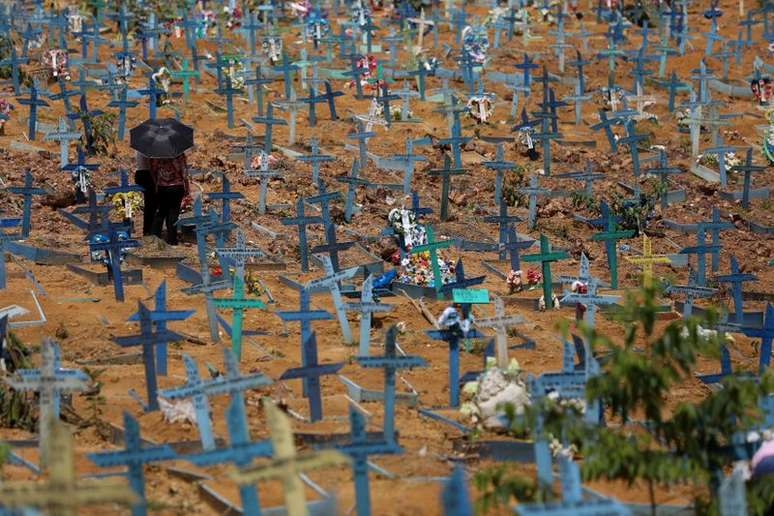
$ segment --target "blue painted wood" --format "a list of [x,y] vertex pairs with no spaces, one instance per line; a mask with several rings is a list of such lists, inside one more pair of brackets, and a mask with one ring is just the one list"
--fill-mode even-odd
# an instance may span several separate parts
[[177,455],[169,445],[141,446],[140,430],[138,422],[128,412],[124,412],[124,450],[120,451],[92,452],[86,456],[99,467],[112,467],[125,465],[130,486],[139,497],[139,502],[133,505],[131,509],[133,516],[144,516],[147,512],[147,501],[145,495],[145,489],[144,468],[146,464],[177,459]]
[[323,224],[323,219],[318,216],[307,216],[304,212],[304,204],[309,201],[299,197],[296,202],[296,216],[279,219],[283,225],[295,225],[298,227],[299,241],[300,263],[302,272],[308,272],[309,268],[309,253],[307,241],[306,226],[314,224]]
[[395,403],[395,379],[397,370],[416,367],[427,367],[427,362],[419,356],[397,356],[396,349],[397,326],[391,326],[388,330],[385,337],[385,351],[383,356],[361,356],[356,357],[358,364],[366,368],[383,368],[385,380],[384,389],[384,430],[385,440],[393,444],[395,439],[394,409]]
[[60,350],[58,345],[53,339],[45,338],[42,343],[41,352],[41,363],[39,369],[18,369],[13,376],[6,377],[5,382],[14,389],[21,391],[33,391],[38,393],[39,401],[39,436],[38,441],[41,467],[45,468],[49,463],[47,446],[52,424],[60,418],[60,400],[62,393],[82,391],[88,388],[91,382],[88,376],[80,370],[62,368]]
[[34,84],[30,86],[29,98],[17,98],[17,102],[21,105],[25,105],[29,106],[28,129],[28,139],[33,142],[36,139],[37,125],[37,111],[38,107],[49,107],[48,103],[38,97],[38,93],[36,85]]
[[373,275],[369,274],[363,283],[359,302],[349,302],[344,304],[345,310],[356,311],[360,312],[360,321],[359,356],[368,356],[370,349],[370,335],[372,315],[377,312],[387,312],[392,309],[392,305],[383,303],[375,302],[373,292]]
[[322,364],[318,363],[317,346],[315,334],[316,333],[312,332],[309,339],[303,344],[304,363],[301,367],[293,368],[286,370],[280,377],[281,380],[300,378],[305,380],[309,400],[310,418],[312,422],[321,420],[323,416],[322,395],[320,381],[321,376],[335,374],[345,363],[338,363]]
[[186,382],[179,387],[163,390],[158,393],[162,397],[172,399],[188,398],[192,400],[196,413],[203,450],[208,451],[215,451],[215,441],[210,420],[209,396],[227,394],[233,397],[248,389],[254,389],[271,384],[272,380],[262,373],[255,373],[248,375],[240,375],[234,354],[226,347],[222,347],[226,373],[207,380],[201,380],[196,362],[188,355],[184,353],[183,358],[186,371]]
[[744,321],[744,315],[742,289],[742,285],[747,282],[755,281],[759,278],[753,274],[741,272],[735,255],[730,256],[730,273],[725,275],[720,275],[715,277],[716,282],[730,284],[732,288],[732,296],[734,300],[734,307],[735,321],[740,322]]
[[49,194],[47,190],[43,188],[33,186],[33,178],[29,169],[25,171],[24,186],[15,186],[7,187],[6,190],[13,194],[19,195],[23,196],[22,221],[21,237],[25,239],[29,236],[31,225],[31,219],[32,197],[35,195],[44,195]]
[[445,516],[472,516],[475,514],[469,492],[463,466],[456,464],[442,491],[441,499]]
[[351,439],[349,443],[337,445],[336,448],[349,456],[352,461],[353,481],[355,485],[356,512],[357,516],[370,516],[371,510],[370,491],[368,473],[368,456],[378,454],[395,454],[402,453],[402,449],[395,444],[384,439],[376,441],[369,439],[366,430],[366,421],[362,414],[351,405],[349,409],[350,429]]
[[[156,345],[156,362],[157,374],[161,376],[167,376],[167,350],[168,338],[166,323],[173,321],[182,321],[187,319],[196,312],[193,310],[167,310],[166,305],[166,280],[162,280],[154,295],[155,305],[153,310],[149,312],[151,320],[154,324],[156,331],[159,336]],[[139,312],[136,312],[129,317],[128,321],[139,321],[140,317]]]
[[158,391],[157,386],[155,348],[158,342],[163,341],[167,342],[184,340],[182,336],[167,329],[154,332],[152,315],[142,302],[138,300],[138,318],[140,325],[140,333],[136,335],[113,337],[112,341],[122,347],[142,346],[143,363],[145,368],[146,384],[148,403],[143,409],[147,412],[159,410],[157,395]]
[[[107,240],[103,242],[89,240],[89,247],[90,251],[105,251],[107,255],[107,265],[113,279],[114,291],[116,300],[120,302],[124,302],[124,297],[123,282],[121,268],[121,254],[124,249],[140,247],[140,243],[132,239],[125,239],[120,236],[118,231],[114,228],[110,228],[105,234]],[[109,224],[109,219],[105,219]]]
[[425,333],[430,337],[436,340],[442,340],[447,343],[449,350],[449,364],[448,371],[449,393],[449,401],[450,407],[459,407],[459,343],[461,338],[481,338],[486,336],[475,329],[464,333],[456,329],[442,329],[440,330],[426,330]]

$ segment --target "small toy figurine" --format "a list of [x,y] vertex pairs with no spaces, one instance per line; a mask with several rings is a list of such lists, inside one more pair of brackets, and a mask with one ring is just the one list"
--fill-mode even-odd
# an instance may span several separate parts
[[283,44],[282,39],[278,36],[267,36],[262,39],[261,47],[263,54],[273,63],[277,63],[281,60],[283,49]]
[[464,315],[465,311],[460,303],[454,303],[453,305],[446,308],[436,321],[439,327],[451,330],[459,333],[463,336],[467,334],[471,329],[474,322],[472,311],[466,311],[468,312],[467,316]]
[[522,270],[510,270],[506,277],[506,282],[509,288],[509,295],[523,290]]
[[[586,283],[579,281],[574,281],[571,286],[571,290],[573,293],[584,294],[588,294],[588,286]],[[582,320],[587,309],[586,305],[580,302],[576,304],[576,321]]]
[[55,79],[64,78],[64,80],[70,80],[68,51],[60,49],[52,49],[43,53],[43,64],[48,67],[51,75]]
[[772,85],[769,77],[764,77],[757,79],[753,79],[750,84],[752,92],[759,104],[765,106],[770,104],[772,100]]
[[0,98],[0,135],[5,135],[5,125],[8,119],[9,119],[10,113],[13,109],[13,105],[8,101],[4,98]]

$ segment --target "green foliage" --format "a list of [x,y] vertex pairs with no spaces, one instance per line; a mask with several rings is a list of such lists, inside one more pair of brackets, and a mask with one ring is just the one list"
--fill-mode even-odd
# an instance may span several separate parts
[[105,113],[95,116],[89,116],[92,128],[91,139],[82,137],[82,143],[84,143],[90,154],[107,155],[115,146],[117,136],[116,127],[116,113]]
[[[13,41],[9,37],[5,35],[0,35],[0,60],[4,60],[10,57],[11,53],[11,46],[13,45]],[[11,77],[12,72],[12,68],[9,64],[9,66],[0,66],[0,78],[7,79]]]
[[547,493],[537,487],[532,479],[514,470],[513,464],[499,464],[477,471],[473,477],[473,484],[480,493],[480,497],[476,500],[476,512],[480,514],[497,508],[508,507],[516,501],[523,503],[545,500]]
[[627,230],[634,230],[637,234],[641,234],[647,226],[648,221],[651,217],[657,201],[657,197],[653,195],[649,195],[642,193],[638,199],[628,199],[617,195],[613,197],[610,206],[612,214],[620,218],[618,225],[620,229]]
[[[597,399],[605,406],[607,425],[589,425],[583,421],[581,407],[570,401],[544,398],[527,409],[524,417],[517,417],[512,407],[504,407],[512,436],[524,437],[534,433],[536,415],[541,414],[546,439],[558,438],[578,448],[583,459],[582,473],[585,480],[623,481],[629,485],[645,482],[654,512],[656,505],[656,487],[678,484],[693,486],[696,494],[695,507],[697,514],[717,514],[717,486],[722,474],[730,470],[734,456],[728,452],[731,436],[749,428],[761,419],[757,401],[774,390],[774,375],[767,373],[758,379],[750,375],[730,375],[723,379],[721,389],[714,390],[700,401],[674,400],[674,392],[683,384],[694,381],[694,373],[699,355],[718,356],[720,347],[716,337],[705,337],[699,331],[700,327],[712,327],[718,318],[711,309],[701,318],[673,321],[663,327],[658,323],[659,293],[657,286],[627,292],[622,308],[612,312],[612,319],[623,327],[623,338],[616,341],[581,323],[580,332],[599,358],[602,373],[588,380],[586,391],[587,403]],[[759,479],[748,482],[747,491],[750,514],[765,514],[774,504],[774,480]],[[487,501],[500,500],[509,491],[502,472],[490,472],[486,476],[489,488]],[[560,325],[559,330],[566,334],[569,329]]]
[[512,171],[506,172],[503,180],[502,195],[507,205],[512,207],[525,204],[526,197],[518,191],[519,189],[527,185],[524,175],[525,171],[523,167],[517,165]]
[[[703,319],[694,318],[670,322],[661,332],[656,332],[657,290],[653,287],[629,293],[623,307],[613,317],[624,326],[624,342],[619,344],[589,328],[581,328],[594,349],[607,351],[604,373],[588,381],[587,398],[601,400],[614,422],[606,428],[586,427],[575,433],[575,440],[581,442],[584,459],[583,472],[586,479],[622,480],[630,484],[642,479],[648,486],[654,504],[654,485],[691,484],[702,490],[707,489],[714,495],[718,474],[731,465],[732,457],[725,451],[731,435],[750,426],[759,419],[758,398],[772,390],[772,376],[764,375],[758,383],[750,378],[731,375],[723,380],[721,389],[712,392],[698,403],[680,401],[675,405],[667,405],[668,398],[680,384],[692,380],[699,353],[718,356],[719,344],[715,338],[703,338],[699,332],[699,325],[710,328],[717,318],[711,310]],[[633,421],[635,415],[646,422],[641,424]]]
[[594,197],[587,194],[583,189],[579,191],[573,191],[571,194],[571,203],[574,208],[579,209],[584,209],[592,211],[597,211],[599,206],[598,201]]
[[[0,426],[7,428],[16,428],[34,432],[37,420],[37,408],[32,397],[23,392],[17,391],[3,384],[0,388]],[[34,367],[29,358],[30,351],[18,337],[13,332],[9,332],[6,341],[6,349],[9,355],[6,361],[6,367],[9,373],[13,373],[18,369],[25,369]]]

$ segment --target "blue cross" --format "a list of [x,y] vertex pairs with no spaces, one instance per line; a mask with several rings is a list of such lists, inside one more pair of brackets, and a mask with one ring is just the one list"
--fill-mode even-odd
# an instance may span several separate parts
[[732,287],[732,296],[734,300],[735,315],[734,322],[737,324],[744,324],[744,317],[742,287],[743,283],[753,281],[757,281],[758,277],[753,274],[741,272],[735,255],[730,256],[730,274],[716,276],[715,280],[720,283],[729,283]]
[[314,422],[322,419],[323,415],[321,386],[320,381],[320,376],[335,374],[345,363],[339,363],[319,364],[318,361],[316,337],[313,331],[308,340],[304,342],[303,347],[304,364],[300,367],[288,369],[280,376],[280,380],[294,379],[299,378],[304,380],[307,388],[307,394],[309,399],[310,417],[310,421]]
[[358,364],[365,368],[383,368],[385,381],[384,388],[384,440],[391,445],[396,445],[395,436],[394,410],[395,404],[396,370],[418,367],[427,367],[427,363],[422,357],[409,355],[397,356],[396,349],[397,326],[393,325],[388,330],[385,337],[385,350],[383,356],[360,356],[356,357]]
[[47,107],[50,105],[43,100],[38,98],[38,92],[35,84],[30,86],[30,94],[29,98],[16,98],[20,105],[29,105],[28,136],[29,140],[34,141],[36,137],[36,133],[37,111],[38,107]]
[[29,169],[25,171],[25,179],[24,186],[13,186],[6,188],[7,192],[23,196],[23,206],[22,225],[21,236],[24,240],[29,236],[31,225],[32,196],[37,195],[44,195],[49,194],[47,190],[43,188],[33,186],[33,177]]
[[120,451],[94,452],[88,454],[89,459],[100,467],[111,467],[123,465],[127,465],[127,476],[131,487],[139,497],[140,501],[132,506],[132,516],[144,516],[147,512],[147,504],[145,493],[144,466],[149,463],[176,459],[177,455],[169,445],[142,446],[141,441],[139,423],[128,412],[124,412],[124,450]]
[[[226,347],[222,347],[226,372],[208,380],[201,380],[196,362],[188,355],[184,353],[183,358],[186,371],[186,383],[179,387],[160,391],[160,396],[171,399],[191,398],[197,415],[197,422],[204,451],[214,451],[216,446],[211,427],[208,396],[228,394],[232,397],[241,395],[244,390],[255,389],[271,384],[272,380],[262,373],[255,373],[248,375],[240,375],[236,359],[231,351]],[[232,439],[232,446],[235,444]]]
[[461,338],[481,338],[486,336],[474,328],[466,333],[464,333],[457,329],[426,330],[426,334],[433,339],[445,341],[449,348],[449,367],[448,365],[449,401],[450,407],[459,407],[459,380],[460,376],[459,369],[459,342]]
[[[155,352],[156,358],[156,370],[158,375],[163,376],[167,376],[167,344],[174,335],[167,333],[167,323],[173,321],[182,321],[187,319],[196,312],[193,310],[166,310],[166,280],[163,280],[157,289],[154,296],[155,300],[155,306],[153,310],[149,312],[150,317],[155,326],[157,337]],[[136,312],[129,317],[128,321],[132,322],[140,320],[140,313]]]
[[108,258],[108,268],[112,276],[116,301],[124,302],[123,278],[121,268],[121,253],[123,249],[130,248],[135,248],[141,246],[138,241],[130,239],[121,239],[115,228],[111,228],[105,236],[109,239],[105,242],[89,241],[89,247],[92,252],[97,251],[106,251]]
[[0,66],[11,66],[11,82],[13,85],[13,95],[21,95],[21,82],[19,79],[19,64],[28,64],[29,59],[25,57],[19,57],[16,53],[16,48],[11,44],[11,55],[0,61]]
[[[140,326],[140,334],[127,336],[113,337],[113,341],[120,346],[127,347],[142,346],[143,361],[145,370],[148,404],[142,408],[147,412],[159,410],[157,394],[157,388],[155,346],[162,342],[178,341],[183,340],[182,336],[167,329],[158,329],[154,334],[153,327],[153,315],[142,302],[138,301],[139,310],[137,316]],[[156,317],[164,317],[163,313]]]
[[304,212],[304,199],[299,197],[296,202],[296,216],[281,219],[280,222],[284,225],[295,225],[298,227],[299,241],[299,250],[301,261],[300,265],[303,272],[307,272],[309,268],[308,261],[308,250],[306,230],[307,225],[323,223],[323,219],[318,216],[307,216]]
[[349,411],[351,441],[348,443],[336,445],[337,449],[350,456],[352,463],[353,479],[355,486],[356,510],[357,516],[371,516],[371,509],[370,492],[368,474],[369,467],[368,462],[368,456],[376,454],[399,454],[403,450],[394,444],[384,440],[379,441],[369,440],[367,435],[365,418],[351,405]]

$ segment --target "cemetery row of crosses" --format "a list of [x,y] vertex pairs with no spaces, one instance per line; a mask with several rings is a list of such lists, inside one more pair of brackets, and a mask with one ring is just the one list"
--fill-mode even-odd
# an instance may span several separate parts
[[[0,501],[2,514],[91,514],[101,510],[134,514],[448,514],[766,514],[774,507],[774,385],[769,370],[774,334],[774,84],[774,3],[767,1],[302,0],[2,2],[0,6],[0,441],[3,473]],[[162,181],[174,161],[148,154],[138,142],[185,153],[186,190],[174,203]],[[148,158],[151,184],[138,184]]]

